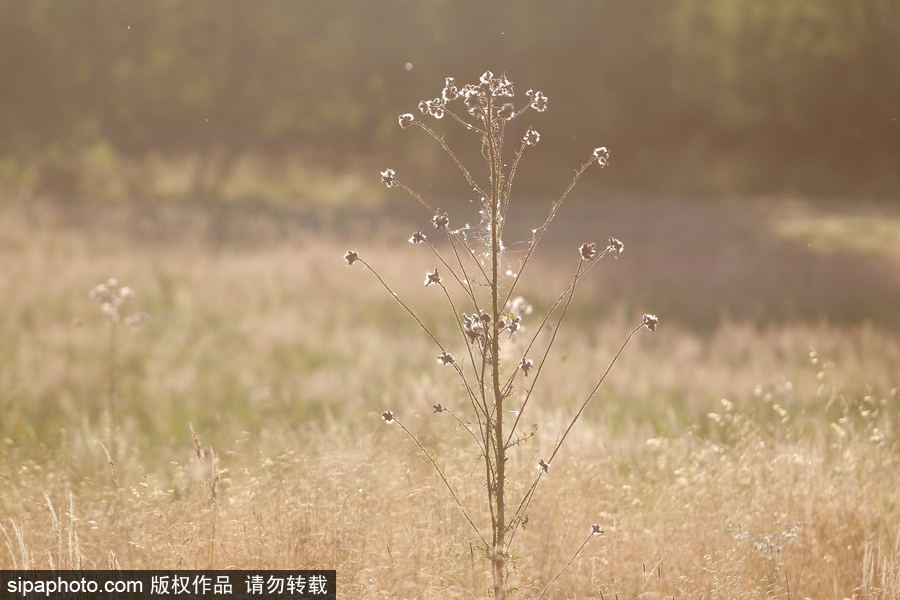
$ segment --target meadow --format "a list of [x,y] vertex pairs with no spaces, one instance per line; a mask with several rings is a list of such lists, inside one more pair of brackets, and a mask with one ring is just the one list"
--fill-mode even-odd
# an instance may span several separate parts
[[[437,402],[465,413],[465,398],[452,376],[436,367],[434,346],[371,275],[341,260],[348,248],[359,251],[442,340],[453,337],[455,325],[421,278],[434,267],[432,255],[406,243],[412,231],[430,226],[428,213],[407,204],[336,204],[319,209],[241,202],[214,205],[167,201],[126,204],[70,204],[5,201],[0,209],[0,568],[336,568],[340,598],[483,598],[490,588],[489,567],[438,476],[414,444],[380,417],[389,408],[415,432],[472,507],[485,501],[472,439],[431,406]],[[619,192],[583,191],[561,209],[520,292],[542,315],[576,270],[578,245],[614,236],[626,243],[623,256],[598,263],[576,295],[528,421],[538,434],[516,447],[508,466],[512,482],[526,482],[644,312],[660,316],[659,330],[636,335],[618,361],[530,505],[528,526],[516,537],[510,580],[522,598],[538,597],[599,523],[603,527],[546,593],[548,598],[899,598],[900,579],[900,205],[776,198],[725,200],[638,197]],[[145,312],[152,319],[140,327],[117,324],[114,401],[117,433],[110,432],[110,323],[87,292],[112,276],[135,291],[121,315]],[[545,219],[548,201],[532,197],[508,226],[508,260],[515,265],[520,240]],[[476,212],[467,201],[447,201],[445,210]]]

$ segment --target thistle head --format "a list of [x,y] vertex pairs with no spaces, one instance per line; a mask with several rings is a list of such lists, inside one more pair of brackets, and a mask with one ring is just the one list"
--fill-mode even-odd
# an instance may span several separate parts
[[616,259],[621,254],[624,248],[624,244],[617,239],[613,237],[609,237],[607,250],[615,253]]
[[382,182],[386,184],[387,187],[393,187],[397,185],[396,178],[396,174],[394,170],[389,168],[381,172]]
[[533,367],[534,364],[532,359],[527,359],[523,357],[520,363],[519,367],[527,377],[529,372]]
[[426,287],[433,284],[441,285],[442,280],[438,272],[437,268],[432,272],[427,272],[424,284]]
[[594,259],[597,255],[596,244],[594,243],[585,243],[579,248],[579,252],[583,260],[589,261]]
[[435,229],[447,229],[449,225],[449,220],[448,213],[444,211],[443,215],[435,215],[431,220],[433,225]]
[[605,147],[594,148],[593,154],[593,158],[596,159],[601,168],[609,165],[609,159],[610,151]]
[[547,108],[548,98],[540,91],[535,92],[529,89],[526,94],[531,100],[530,107],[538,112],[544,112]]

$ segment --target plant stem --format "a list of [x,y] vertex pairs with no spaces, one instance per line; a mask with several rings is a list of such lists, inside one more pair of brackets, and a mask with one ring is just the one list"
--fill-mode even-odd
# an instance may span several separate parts
[[504,555],[504,541],[506,532],[504,495],[506,447],[503,437],[503,395],[501,389],[499,366],[499,336],[498,325],[500,317],[498,273],[499,269],[500,239],[499,210],[501,171],[498,143],[493,126],[490,121],[493,110],[493,102],[491,98],[488,102],[485,121],[487,125],[491,179],[490,214],[491,238],[491,291],[492,313],[491,358],[491,371],[495,409],[493,418],[495,461],[495,486],[496,516],[493,526],[494,532],[492,560],[494,587],[494,598],[502,600],[505,596],[503,581]]

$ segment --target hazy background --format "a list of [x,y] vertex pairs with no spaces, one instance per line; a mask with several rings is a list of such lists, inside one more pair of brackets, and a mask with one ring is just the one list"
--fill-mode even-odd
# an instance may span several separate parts
[[[199,2],[164,0],[155,2],[2,0],[0,4],[0,182],[7,191],[53,194],[70,200],[165,195],[215,198],[231,185],[232,196],[266,198],[280,195],[259,179],[235,187],[235,176],[251,157],[253,169],[324,169],[326,173],[353,174],[360,163],[384,167],[402,155],[405,170],[420,172],[429,183],[449,169],[438,148],[421,134],[401,135],[396,120],[400,112],[415,112],[419,100],[438,96],[447,75],[467,84],[486,70],[503,71],[517,84],[515,100],[520,106],[529,87],[548,95],[550,111],[532,120],[544,138],[534,154],[543,167],[519,173],[533,186],[557,189],[592,148],[602,144],[612,149],[612,164],[603,181],[618,188],[710,195],[793,192],[820,197],[897,196],[900,181],[900,5],[890,0],[823,2],[812,0],[545,1],[487,2],[470,0]],[[175,160],[187,170],[168,184],[158,165]],[[316,193],[303,193],[295,179],[290,198],[316,203]],[[265,171],[269,186],[285,173]]]

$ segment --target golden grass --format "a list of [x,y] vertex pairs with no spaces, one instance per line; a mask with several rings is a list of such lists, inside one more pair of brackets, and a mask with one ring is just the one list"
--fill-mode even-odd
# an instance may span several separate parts
[[[340,257],[349,247],[361,252],[444,339],[455,339],[442,305],[420,281],[434,260],[404,242],[417,221],[402,212],[318,215],[263,209],[148,206],[74,208],[38,204],[3,207],[0,226],[0,567],[225,568],[336,568],[341,598],[468,598],[488,591],[488,563],[470,544],[475,538],[425,458],[401,432],[378,417],[388,407],[420,438],[486,528],[481,470],[469,437],[430,409],[434,402],[465,411],[454,379],[434,365],[434,349],[366,271],[345,267]],[[660,314],[660,330],[636,336],[544,479],[513,547],[517,557],[511,583],[522,587],[519,597],[537,597],[600,522],[607,533],[591,539],[546,597],[900,598],[900,400],[897,395],[900,349],[890,304],[891,278],[870,276],[871,270],[898,269],[890,246],[832,259],[830,276],[819,270],[822,257],[779,239],[776,204],[711,205],[612,201],[613,207],[574,203],[523,293],[539,311],[549,305],[576,265],[572,244],[615,235],[627,244],[622,258],[599,264],[563,327],[558,351],[524,426],[539,423],[538,436],[516,449],[510,462],[512,487],[530,484],[560,431],[643,312]],[[138,292],[124,312],[146,311],[154,319],[145,329],[121,329],[118,393],[119,434],[112,445],[104,423],[106,324],[86,292],[112,275]],[[870,297],[871,319],[859,321],[850,304]],[[745,265],[755,276],[737,289],[732,264]],[[820,297],[847,282],[869,286]]]

